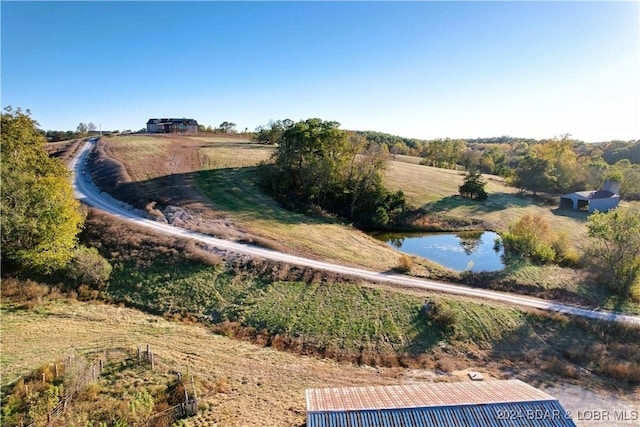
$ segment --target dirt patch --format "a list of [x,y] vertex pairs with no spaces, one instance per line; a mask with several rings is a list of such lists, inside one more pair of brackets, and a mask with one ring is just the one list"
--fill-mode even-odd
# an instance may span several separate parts
[[599,390],[595,391],[574,385],[561,383],[539,388],[557,398],[571,416],[578,427],[614,426],[637,426],[640,421],[640,393],[634,392],[622,394]]

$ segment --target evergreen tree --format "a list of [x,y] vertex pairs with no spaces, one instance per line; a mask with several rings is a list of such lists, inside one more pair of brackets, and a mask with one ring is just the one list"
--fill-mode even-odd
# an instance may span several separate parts
[[488,196],[487,192],[485,190],[486,181],[483,178],[480,172],[476,170],[472,170],[465,175],[464,182],[459,188],[459,191],[462,196],[472,199],[482,200],[486,200]]

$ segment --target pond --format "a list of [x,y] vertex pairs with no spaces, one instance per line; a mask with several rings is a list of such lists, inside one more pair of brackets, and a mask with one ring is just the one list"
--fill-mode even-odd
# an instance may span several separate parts
[[500,236],[494,232],[461,232],[457,233],[426,233],[417,234],[397,233],[377,233],[373,236],[385,242],[392,247],[406,253],[428,259],[456,271],[464,271],[469,270],[474,272],[487,271],[498,271],[505,267],[503,260],[504,251],[501,245],[496,245],[495,240]]

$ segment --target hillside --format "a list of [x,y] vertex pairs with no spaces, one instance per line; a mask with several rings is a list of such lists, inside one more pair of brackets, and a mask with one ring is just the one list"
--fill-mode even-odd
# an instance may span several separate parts
[[[482,372],[487,379],[521,378],[557,397],[575,415],[578,411],[614,409],[630,411],[637,410],[638,390],[626,389],[611,393],[601,391],[597,393],[597,385],[592,383],[585,389],[570,385],[573,380],[559,380],[534,374],[533,370],[521,370],[516,365],[493,362],[481,358],[460,367],[454,359],[443,360],[439,370],[392,367],[360,367],[330,360],[292,354],[213,334],[205,327],[174,322],[126,308],[93,303],[54,300],[40,303],[30,311],[5,303],[2,307],[2,323],[3,341],[12,342],[11,346],[3,346],[1,365],[3,382],[7,383],[37,367],[102,346],[108,346],[111,341],[124,341],[133,347],[148,344],[164,362],[160,374],[167,374],[167,369],[194,374],[198,385],[201,411],[198,416],[189,418],[184,425],[197,427],[212,426],[303,426],[305,417],[304,392],[305,388],[400,384],[421,381],[452,381],[467,380],[466,373],[471,370]],[[70,407],[76,418],[81,418],[80,408]],[[579,422],[576,424],[592,427],[597,424]]]
[[[98,248],[114,267],[108,286],[65,290],[71,298],[95,301],[89,304],[61,300],[56,290],[36,293],[26,303],[15,281],[3,282],[2,338],[16,344],[2,354],[2,375],[8,381],[71,353],[123,339],[132,346],[150,343],[173,370],[187,369],[199,376],[204,410],[188,425],[264,425],[263,419],[275,420],[268,425],[300,425],[304,422],[303,389],[313,387],[462,379],[467,370],[478,370],[493,378],[518,378],[542,387],[567,383],[593,390],[620,390],[612,400],[625,402],[638,396],[639,358],[637,329],[514,309],[501,304],[370,284],[301,268],[204,250],[192,243],[160,235],[91,209],[82,238],[83,243]],[[111,182],[113,191],[153,215],[233,239],[373,268],[397,263],[397,252],[376,245],[364,233],[327,216],[305,216],[284,210],[258,188],[253,165],[268,156],[269,148],[238,139],[199,137],[134,137],[108,140],[96,159],[97,177],[103,184]],[[503,289],[569,298],[598,299],[586,276],[575,278],[575,270],[520,264],[492,276],[468,276],[486,280]],[[403,182],[403,172],[414,190],[418,180],[427,179],[433,190],[416,189],[409,197],[412,204],[423,206],[446,199],[448,190],[457,186],[458,173],[415,165],[413,158],[401,157],[389,167],[386,178],[389,186]],[[416,265],[412,273],[464,279],[425,261]],[[502,182],[494,181],[489,188],[494,195],[504,191],[503,202],[512,197]],[[498,206],[478,214],[502,214]],[[465,205],[452,197],[452,211]],[[124,306],[163,316],[147,316]],[[546,209],[542,206],[513,205],[519,208]],[[382,253],[382,258],[366,259],[369,254]],[[119,307],[103,305],[97,301],[106,301]],[[301,239],[296,235],[307,228]],[[154,379],[146,378],[138,386]]]
[[[171,205],[177,205],[186,212],[182,226],[224,238],[251,243],[300,255],[383,271],[397,267],[400,253],[368,235],[329,216],[310,216],[288,211],[260,189],[255,165],[270,158],[273,148],[234,136],[210,136],[137,135],[105,138],[95,159],[96,182],[119,198],[148,211],[153,215],[164,217],[162,210]],[[417,158],[397,155],[397,160],[390,163],[385,174],[385,185],[392,190],[403,189],[410,204],[426,213],[423,220],[430,225],[474,218],[497,230],[505,230],[524,213],[533,213],[543,216],[555,231],[567,231],[576,247],[584,247],[586,240],[586,213],[558,211],[557,207],[519,193],[498,177],[488,176],[489,199],[481,204],[457,196],[458,187],[462,181],[462,172],[417,165]],[[455,281],[501,290],[522,292],[540,297],[636,313],[640,312],[640,305],[621,301],[602,290],[589,275],[582,271],[554,266],[533,266],[526,263],[516,263],[496,274],[462,276],[427,260],[415,258],[412,275]]]

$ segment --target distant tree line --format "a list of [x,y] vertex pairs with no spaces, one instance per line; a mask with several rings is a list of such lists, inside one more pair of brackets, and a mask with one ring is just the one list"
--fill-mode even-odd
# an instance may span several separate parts
[[620,194],[623,198],[640,200],[640,141],[614,141],[599,143],[586,143],[575,140],[566,135],[551,139],[539,140],[504,136],[493,138],[420,140],[404,138],[377,132],[355,132],[369,141],[385,146],[392,153],[413,155],[423,157],[422,164],[435,167],[452,169],[461,168],[505,177],[511,184],[523,190],[556,194],[600,188],[605,179],[614,178],[621,182]]
[[[219,126],[214,128],[210,125],[206,126],[202,124],[198,124],[198,133],[221,134],[238,134],[237,124],[229,121],[223,121]],[[246,127],[242,134],[248,134],[252,137],[254,136]]]
[[316,209],[338,215],[366,228],[382,228],[394,222],[405,209],[405,198],[402,192],[391,193],[382,186],[382,173],[389,158],[389,153],[386,146],[370,142],[356,133],[341,130],[337,122],[313,118],[296,122],[285,120],[272,122],[257,132],[259,140],[271,144],[277,144],[272,164],[262,164],[262,183],[288,207],[298,210]]

